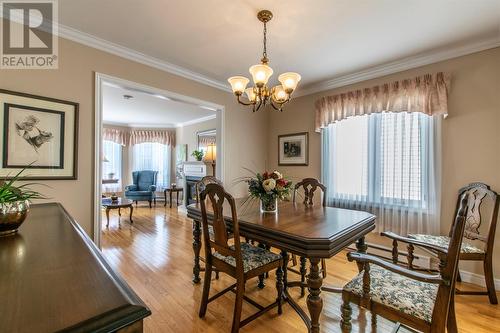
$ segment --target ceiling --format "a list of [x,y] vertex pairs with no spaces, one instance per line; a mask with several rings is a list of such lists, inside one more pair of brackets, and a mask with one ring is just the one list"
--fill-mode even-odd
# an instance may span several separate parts
[[312,1],[296,0],[149,0],[145,1],[129,0],[59,0],[59,21],[63,25],[139,52],[155,59],[178,66],[224,84],[228,76],[239,75],[249,76],[248,67],[258,62],[262,51],[262,26],[255,16],[259,9],[270,9],[274,14],[274,18],[268,25],[268,52],[276,81],[278,74],[287,71],[295,71],[302,75],[302,88],[327,80],[417,55],[464,47],[473,43],[495,40],[500,46],[500,0],[356,0],[316,0]]
[[[122,87],[118,85],[110,83],[104,83],[102,90],[103,106],[103,122],[107,124],[135,127],[143,127],[166,128],[177,127],[216,118],[216,111],[206,109],[196,105],[173,100],[161,95],[144,91],[130,87]],[[133,97],[129,99],[124,98],[125,94]]]

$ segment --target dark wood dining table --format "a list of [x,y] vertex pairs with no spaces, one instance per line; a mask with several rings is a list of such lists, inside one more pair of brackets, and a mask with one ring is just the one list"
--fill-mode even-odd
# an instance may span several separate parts
[[[261,213],[257,203],[239,198],[236,202],[240,234],[244,237],[281,250],[284,261],[285,299],[299,315],[307,326],[309,332],[320,333],[319,319],[323,306],[321,295],[321,290],[332,291],[336,289],[323,286],[323,279],[320,273],[319,263],[322,258],[329,258],[337,254],[351,244],[356,243],[356,247],[359,252],[366,252],[365,235],[374,230],[376,216],[366,212],[337,208],[317,206],[307,206],[302,203],[280,202],[277,213]],[[193,221],[193,246],[194,254],[193,283],[200,283],[200,279],[201,221],[201,209],[198,203],[187,206],[188,215]],[[286,274],[289,253],[308,258],[310,262],[310,267],[306,285],[299,281],[293,282],[288,281]],[[286,288],[304,286],[308,287],[307,305],[309,316],[292,298]],[[225,221],[230,229],[231,222],[229,206],[224,206]],[[209,211],[208,218],[212,216]]]

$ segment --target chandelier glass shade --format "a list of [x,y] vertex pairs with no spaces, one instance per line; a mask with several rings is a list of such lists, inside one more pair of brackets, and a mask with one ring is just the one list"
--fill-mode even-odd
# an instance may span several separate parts
[[[253,65],[249,69],[254,86],[247,88],[250,80],[243,76],[233,76],[228,79],[233,92],[236,96],[239,103],[248,106],[252,106],[254,112],[270,104],[275,110],[282,111],[284,105],[290,101],[292,93],[294,92],[301,78],[299,74],[291,72],[284,73],[278,76],[278,81],[282,84],[269,88],[267,83],[273,74],[273,70],[269,65],[269,60],[267,56],[267,23],[271,20],[273,16],[271,12],[267,10],[263,10],[258,13],[257,17],[264,24],[263,37],[263,56],[260,64]],[[242,99],[244,92],[246,96],[246,100]]]

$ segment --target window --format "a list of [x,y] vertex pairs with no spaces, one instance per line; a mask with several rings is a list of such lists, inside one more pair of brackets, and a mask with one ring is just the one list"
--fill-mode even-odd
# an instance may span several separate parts
[[171,146],[158,143],[147,142],[134,145],[133,148],[133,171],[144,170],[151,170],[158,171],[157,184],[158,191],[162,188],[167,187],[170,183],[170,170],[171,150]]
[[115,143],[111,141],[103,140],[103,160],[102,174],[104,179],[110,179],[108,178],[118,179],[118,183],[112,184],[104,184],[103,189],[104,192],[120,192],[122,187],[121,183],[122,181],[122,145]]
[[[411,230],[428,231],[425,227],[426,219],[437,218],[437,212],[433,209],[438,206],[439,195],[440,151],[439,128],[440,120],[421,113],[408,113],[404,112],[392,113],[385,112],[349,118],[332,124],[322,130],[323,153],[322,164],[322,178],[328,190],[327,199],[329,205],[370,211],[376,215],[384,230],[402,231],[407,232]],[[405,223],[417,223],[421,226],[415,229]]]

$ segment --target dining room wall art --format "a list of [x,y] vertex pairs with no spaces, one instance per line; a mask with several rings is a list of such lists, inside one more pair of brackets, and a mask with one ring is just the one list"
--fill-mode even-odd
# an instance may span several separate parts
[[308,132],[303,132],[301,133],[297,133],[281,135],[278,136],[278,164],[281,166],[307,166],[308,164],[309,153],[308,138]]
[[3,132],[0,136],[0,146],[2,150],[0,168],[0,178],[8,178],[16,173],[21,169],[26,168],[26,179],[44,180],[53,179],[77,179],[77,173],[78,111],[79,107],[78,103],[0,89],[0,128]]

